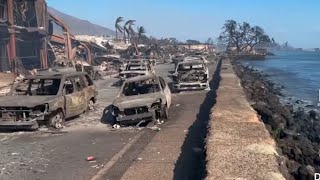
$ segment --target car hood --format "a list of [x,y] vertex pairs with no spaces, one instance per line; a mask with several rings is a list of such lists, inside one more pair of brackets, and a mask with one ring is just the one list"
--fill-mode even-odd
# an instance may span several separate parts
[[5,96],[0,98],[0,107],[27,107],[31,108],[36,106],[51,102],[55,99],[56,96]]
[[142,106],[146,106],[150,107],[154,102],[161,98],[161,93],[150,93],[152,94],[137,95],[133,96],[129,96],[117,97],[114,102],[113,105],[117,107],[121,110],[123,110],[127,108],[130,108]]

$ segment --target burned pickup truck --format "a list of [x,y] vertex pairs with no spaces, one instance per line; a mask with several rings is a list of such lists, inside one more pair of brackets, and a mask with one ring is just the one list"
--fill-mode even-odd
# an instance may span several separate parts
[[172,76],[173,82],[173,90],[177,92],[184,90],[202,90],[209,89],[209,72],[207,67],[203,61],[201,60],[187,60],[189,61],[185,61],[178,63],[175,72]]
[[155,75],[146,75],[144,76],[139,76],[130,78],[123,84],[118,96],[117,96],[110,109],[110,111],[114,118],[115,122],[122,124],[126,124],[143,122],[152,120],[161,119],[168,119],[168,110],[170,106],[171,102],[171,93],[167,83],[166,83],[164,79]]
[[155,74],[155,72],[153,68],[150,64],[142,63],[143,62],[139,63],[130,63],[126,64],[125,69],[119,73],[119,77],[122,81],[129,78],[137,76],[146,75],[150,75]]
[[88,74],[83,72],[64,73],[50,72],[45,74],[26,77],[19,83],[12,88],[8,95],[0,98],[0,128],[29,129],[37,129],[41,125],[48,125],[58,129],[63,127],[66,118],[74,117],[83,113],[89,109],[93,109],[97,93],[96,88]]

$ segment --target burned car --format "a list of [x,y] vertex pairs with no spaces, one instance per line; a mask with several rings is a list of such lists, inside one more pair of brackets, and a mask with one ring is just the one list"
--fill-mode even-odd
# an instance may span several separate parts
[[101,76],[99,67],[91,66],[88,62],[81,60],[62,59],[58,59],[60,60],[55,60],[51,66],[51,70],[58,71],[72,71],[83,72],[87,72],[93,80],[96,80],[101,79]]
[[200,90],[209,89],[209,72],[207,67],[203,61],[201,60],[187,60],[189,61],[185,61],[178,63],[174,74],[172,75],[173,79],[173,89],[178,92],[182,90]]
[[49,72],[45,75],[39,75],[29,76],[25,78],[19,83],[13,87],[7,96],[0,98],[0,127],[5,128],[24,128],[37,129],[41,125],[48,125],[58,129],[63,127],[66,118],[74,117],[94,108],[94,104],[96,100],[97,93],[96,88],[88,74],[83,72],[63,73],[59,72]]
[[153,120],[160,119],[168,119],[168,110],[171,104],[171,93],[168,85],[163,78],[155,75],[145,75],[143,76],[139,76],[127,79],[122,86],[121,90],[113,103],[110,109],[115,121],[119,123],[125,124],[132,123],[137,123],[143,121]]
[[122,81],[123,80],[133,77],[143,75],[151,75],[156,73],[150,64],[142,63],[130,63],[126,65],[124,70],[119,73],[119,77]]

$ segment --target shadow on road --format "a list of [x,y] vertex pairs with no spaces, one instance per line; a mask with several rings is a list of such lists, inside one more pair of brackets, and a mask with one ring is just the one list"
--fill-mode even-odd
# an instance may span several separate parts
[[175,165],[174,174],[174,180],[189,179],[204,179],[207,173],[206,170],[206,163],[205,158],[206,160],[205,145],[205,139],[207,135],[207,126],[210,116],[211,109],[214,105],[216,101],[216,91],[219,86],[220,79],[220,75],[221,61],[217,64],[217,68],[210,83],[211,90],[207,93],[204,101],[201,105],[196,120],[188,130],[188,133],[183,144],[181,148],[181,153]]

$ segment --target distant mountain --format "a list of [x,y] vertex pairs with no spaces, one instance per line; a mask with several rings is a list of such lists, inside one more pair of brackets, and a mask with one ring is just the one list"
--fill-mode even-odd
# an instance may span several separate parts
[[92,23],[86,20],[82,20],[77,18],[61,12],[51,7],[48,7],[48,11],[59,18],[64,21],[64,22],[68,27],[71,31],[72,34],[77,35],[106,35],[115,36],[115,31],[112,30],[102,26],[95,24]]

